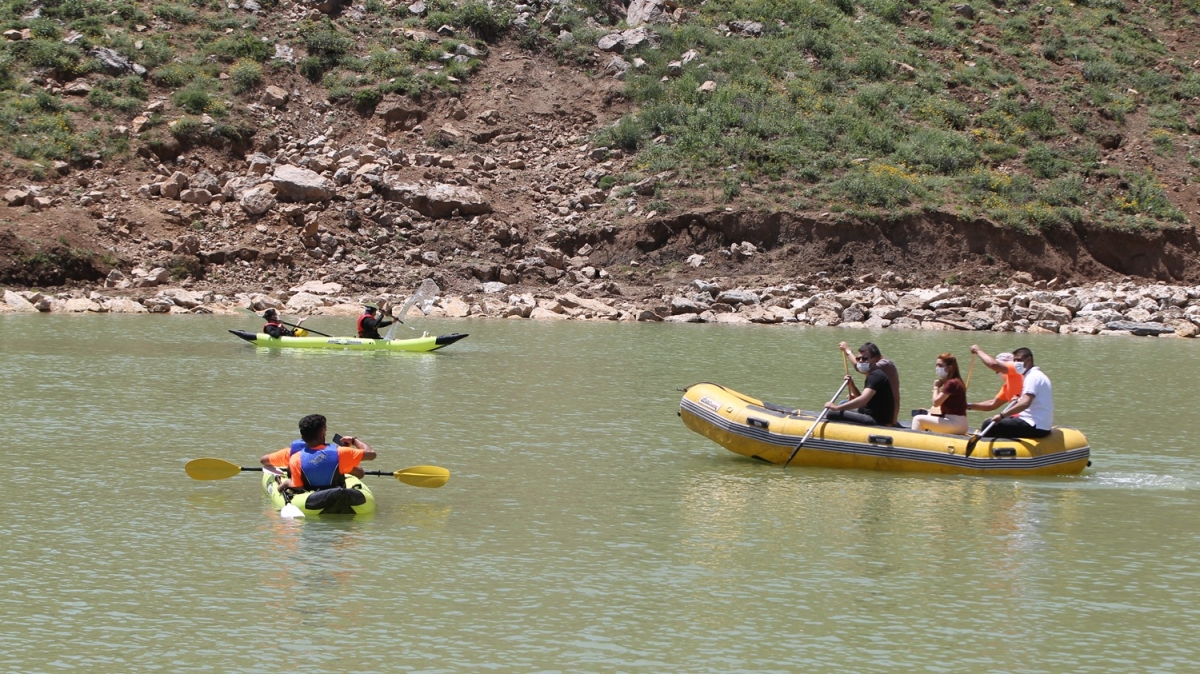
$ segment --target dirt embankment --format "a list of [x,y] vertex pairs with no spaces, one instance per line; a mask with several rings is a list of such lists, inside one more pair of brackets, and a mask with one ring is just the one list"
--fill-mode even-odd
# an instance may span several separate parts
[[[1127,277],[1175,283],[1200,283],[1200,239],[1191,227],[1138,232],[1083,227],[1024,233],[980,220],[965,220],[949,215],[935,213],[889,221],[844,220],[779,213],[739,212],[718,210],[680,214],[623,230],[609,244],[598,240],[593,258],[609,266],[625,264],[639,258],[660,266],[701,254],[714,275],[801,278],[819,273],[856,278],[893,272],[920,286],[947,281],[965,286],[999,282],[1022,270],[1040,279],[1081,282]],[[753,244],[762,254],[741,262],[729,246],[746,242]]]

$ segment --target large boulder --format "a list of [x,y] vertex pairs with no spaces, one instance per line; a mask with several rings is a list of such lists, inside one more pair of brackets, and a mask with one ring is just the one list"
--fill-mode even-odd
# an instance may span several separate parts
[[1125,331],[1138,336],[1155,336],[1165,334],[1170,334],[1175,332],[1175,328],[1159,323],[1127,321],[1114,321],[1108,323],[1106,327],[1111,331]]
[[263,185],[250,188],[242,192],[239,202],[243,209],[248,213],[252,215],[262,215],[273,209],[276,205],[276,198],[269,186]]
[[270,180],[275,187],[278,197],[285,200],[311,202],[332,200],[334,193],[331,183],[319,174],[311,170],[291,165],[281,165],[274,170]]
[[342,284],[334,282],[327,282],[312,280],[290,289],[293,293],[309,293],[317,295],[333,295],[341,292],[343,288]]
[[322,307],[326,304],[326,300],[323,298],[314,294],[306,292],[301,292],[292,296],[286,304],[287,309],[293,313],[309,311]]
[[430,185],[397,183],[384,185],[383,194],[386,200],[401,203],[428,217],[439,218],[449,217],[455,214],[466,216],[490,213],[492,209],[491,205],[477,192],[471,188],[441,183]]
[[394,100],[385,99],[376,109],[376,113],[383,118],[387,131],[393,131],[397,130],[406,131],[411,130],[422,123],[426,117],[425,111],[418,107],[408,99]]
[[113,298],[104,303],[109,313],[148,313],[148,309],[140,303],[127,298]]
[[669,9],[663,0],[631,0],[626,9],[626,21],[627,25],[634,27],[649,23],[667,23]]
[[15,312],[35,313],[39,311],[33,304],[17,293],[10,290],[4,290],[4,303]]

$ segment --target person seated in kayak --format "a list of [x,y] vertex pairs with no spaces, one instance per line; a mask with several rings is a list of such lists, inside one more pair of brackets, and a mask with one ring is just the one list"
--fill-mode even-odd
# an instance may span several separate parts
[[1032,352],[1027,348],[1020,348],[1013,352],[1016,371],[1024,376],[1021,394],[1015,405],[1000,414],[991,417],[989,427],[982,433],[982,437],[1005,438],[1041,438],[1049,435],[1053,426],[1053,396],[1051,382],[1039,367],[1035,366]]
[[365,305],[364,313],[358,318],[357,327],[357,333],[359,338],[376,339],[382,339],[378,329],[391,325],[393,323],[382,317],[377,317],[377,308],[370,305]]
[[264,312],[263,317],[267,322],[261,331],[272,338],[289,337],[295,336],[299,337],[308,335],[308,331],[299,327],[307,317],[300,318],[294,328],[281,324],[278,313],[275,309],[271,308]]
[[971,352],[980,357],[980,362],[997,373],[1002,379],[1002,387],[991,400],[972,403],[967,403],[967,410],[973,410],[992,411],[1006,405],[1020,396],[1023,386],[1023,375],[1017,372],[1012,353],[1004,352],[993,358],[983,351],[976,345],[972,345]]
[[858,392],[851,375],[846,375],[851,397],[848,401],[841,403],[826,402],[825,407],[830,411],[826,418],[831,421],[841,421],[860,424],[891,426],[896,413],[894,398],[890,381],[882,369],[877,366],[881,356],[879,349],[869,341],[861,347],[856,358],[856,369],[867,374],[863,389]]
[[[866,342],[862,347],[877,356],[877,360],[869,367],[864,368],[861,362],[856,362],[856,368],[859,372],[867,373],[872,369],[879,369],[886,375],[890,385],[894,407],[891,420],[887,425],[896,425],[899,416],[900,404],[900,383],[898,371],[893,361],[883,357],[878,346],[871,342]],[[847,343],[844,341],[839,343],[839,350],[853,361],[858,361],[857,357],[850,349]]]
[[949,352],[938,355],[935,365],[935,376],[930,413],[913,416],[911,427],[915,432],[925,430],[942,433],[966,435],[968,428],[968,420],[966,416],[966,387],[961,378],[956,358]]
[[[314,490],[345,485],[344,474],[350,474],[361,478],[366,474],[359,464],[365,460],[374,460],[377,452],[357,437],[343,437],[341,447],[325,443],[326,419],[323,415],[314,414],[303,417],[299,424],[304,447],[290,454],[288,461],[289,477],[280,482],[278,490]],[[291,451],[290,447],[280,451]]]

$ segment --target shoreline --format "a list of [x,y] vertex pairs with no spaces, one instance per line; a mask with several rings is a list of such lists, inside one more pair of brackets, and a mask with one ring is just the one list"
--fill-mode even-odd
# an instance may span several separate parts
[[[636,300],[611,281],[573,286],[562,291],[493,282],[478,284],[474,292],[442,295],[424,307],[414,307],[409,314],[423,309],[429,317],[694,323],[808,325],[818,327],[1137,336],[1196,337],[1200,332],[1200,286],[1106,281],[1061,287],[1056,281],[1037,281],[1019,272],[1004,286],[908,288],[899,277],[886,273],[879,279],[860,277],[858,287],[846,288],[843,280],[820,278],[813,284],[798,283],[745,288],[726,279],[696,280],[668,289],[659,285],[645,289]],[[114,274],[101,286],[48,292],[4,288],[0,313],[109,313],[232,314],[273,308],[292,316],[358,316],[364,302],[385,303],[389,312],[409,298],[405,292],[347,293],[339,283],[312,281],[288,288],[251,291],[197,287],[195,282],[167,285],[159,269],[130,279]]]

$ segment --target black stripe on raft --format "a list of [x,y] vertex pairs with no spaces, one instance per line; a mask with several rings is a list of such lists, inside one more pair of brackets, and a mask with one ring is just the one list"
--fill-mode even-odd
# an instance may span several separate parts
[[[804,448],[832,452],[884,458],[905,459],[927,463],[983,470],[1033,469],[1076,461],[1090,456],[1090,446],[1037,457],[996,459],[983,457],[971,458],[955,454],[946,454],[927,450],[911,449],[895,446],[873,446],[869,444],[835,440],[823,440],[814,436],[809,438]],[[682,408],[706,422],[727,432],[766,444],[789,448],[794,448],[804,436],[774,433],[731,421],[685,398],[681,404]]]

